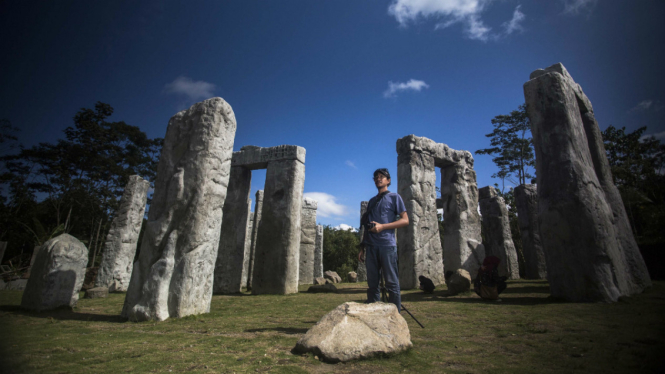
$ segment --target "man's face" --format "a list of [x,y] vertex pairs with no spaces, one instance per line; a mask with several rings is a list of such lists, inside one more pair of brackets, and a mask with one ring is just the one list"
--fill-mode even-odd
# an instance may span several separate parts
[[374,178],[374,182],[378,190],[386,186],[390,183],[390,179],[386,178],[383,174],[378,173]]

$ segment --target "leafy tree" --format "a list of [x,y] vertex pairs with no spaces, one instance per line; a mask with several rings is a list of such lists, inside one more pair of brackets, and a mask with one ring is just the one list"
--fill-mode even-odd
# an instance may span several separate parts
[[[530,168],[535,167],[535,160],[532,139],[530,136],[530,123],[526,113],[526,105],[522,104],[508,115],[499,115],[493,118],[491,122],[494,126],[494,130],[485,136],[491,139],[490,143],[491,147],[483,149],[477,150],[475,154],[485,154],[495,156],[492,160],[500,170],[491,177],[501,179],[502,183],[501,191],[504,191],[506,178],[515,185],[524,184],[534,176],[530,174]],[[515,180],[511,178],[514,174],[518,178]]]
[[337,230],[329,225],[325,225],[323,237],[323,259],[324,271],[331,270],[336,272],[344,279],[349,272],[356,270],[358,264],[359,242],[358,234],[350,229],[348,230]]

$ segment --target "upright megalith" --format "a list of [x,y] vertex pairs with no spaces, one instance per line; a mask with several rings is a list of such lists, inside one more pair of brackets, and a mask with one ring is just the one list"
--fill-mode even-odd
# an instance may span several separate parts
[[[366,252],[363,251],[362,255],[363,257],[363,261],[359,261],[357,267],[356,271],[357,275],[357,282],[363,282],[367,281],[367,272],[366,265],[364,261],[365,260]],[[367,210],[368,205],[368,201],[361,201],[360,208],[360,217],[362,222],[362,217]],[[359,227],[359,236],[361,243],[363,239],[365,232],[365,226],[364,228],[361,221]]]
[[252,225],[251,232],[250,247],[248,264],[247,273],[247,290],[251,290],[252,286],[252,281],[254,270],[257,237],[258,233],[258,229],[261,219],[262,205],[263,201],[264,191],[259,189],[256,193],[255,206]]
[[[247,284],[249,268],[249,264],[251,245],[251,235],[253,227],[254,216],[254,212],[249,212],[247,222],[245,241],[243,262],[241,286],[247,289]],[[247,203],[251,206],[251,200]]]
[[504,276],[510,279],[519,279],[519,268],[517,254],[512,238],[507,207],[503,197],[499,196],[493,187],[489,186],[479,189],[479,202],[482,219],[482,229],[485,235],[485,252],[486,256],[492,255],[498,257],[501,261],[497,269],[500,276]]
[[316,278],[323,277],[323,239],[324,231],[322,225],[317,225],[316,228],[315,253],[314,256],[314,270],[313,275],[314,279]]
[[134,267],[122,314],[133,321],[165,319],[209,312],[213,288],[214,269],[218,249],[224,204],[228,186],[236,124],[234,113],[230,105],[218,96],[196,104],[172,117],[169,122],[159,163],[152,202],[138,260]]
[[537,219],[538,199],[536,185],[530,184],[516,186],[514,190],[515,200],[518,216],[518,221],[520,230],[525,267],[525,277],[528,279],[545,279],[547,276],[547,270],[544,251],[543,251]]
[[317,201],[310,198],[304,198],[302,203],[300,248],[299,263],[299,284],[314,284],[314,273],[316,237],[316,233],[317,229],[316,220]]
[[252,169],[267,168],[261,219],[257,234],[252,279],[252,294],[283,294],[298,293],[298,288],[301,223],[301,213],[305,173],[305,148],[291,145],[284,145],[269,148],[246,146],[239,151],[240,157],[234,159],[234,165],[240,165]]
[[[450,149],[447,145],[435,142],[427,138],[410,135],[397,140],[398,166],[398,191],[405,203],[411,224],[398,230],[399,263],[400,285],[402,289],[418,288],[418,276],[423,275],[432,280],[435,285],[444,284],[444,268],[451,270],[462,268],[475,275],[480,263],[484,257],[484,251],[480,237],[480,221],[476,212],[477,202],[477,190],[473,165],[473,158],[469,152]],[[436,166],[442,169],[442,198],[446,203],[444,211],[444,225],[445,229],[443,251],[440,240],[436,201]]]
[[[214,275],[213,293],[220,294],[236,293],[241,291],[242,281],[242,273],[244,261],[247,223],[250,211],[249,199],[251,184],[251,170],[242,166],[232,166],[231,169],[226,199],[224,204],[222,224]],[[239,152],[235,152],[232,157],[237,157]]]
[[131,275],[140,232],[144,217],[148,191],[150,183],[137,175],[129,176],[129,180],[126,186],[118,208],[105,242],[101,263],[96,278],[95,287],[111,287],[113,291],[127,291]]
[[647,270],[632,234],[621,198],[613,182],[600,131],[589,100],[561,63],[533,72],[524,86],[524,91],[536,154],[538,202],[538,220],[543,248],[547,261],[547,273],[552,296],[574,301],[616,301],[620,296],[638,293],[651,284]]
[[53,309],[63,306],[73,307],[77,303],[79,295],[85,276],[85,270],[88,259],[88,250],[84,244],[74,237],[68,234],[61,234],[43,244],[37,255],[31,270],[31,274],[22,297],[21,306],[29,310],[40,311]]

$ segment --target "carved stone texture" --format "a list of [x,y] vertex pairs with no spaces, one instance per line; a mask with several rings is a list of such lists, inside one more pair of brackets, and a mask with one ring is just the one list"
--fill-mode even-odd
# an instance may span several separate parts
[[123,292],[128,289],[138,242],[139,235],[144,217],[148,191],[150,183],[137,175],[129,176],[129,180],[126,186],[113,222],[106,238],[101,263],[95,281],[95,287],[102,287],[109,288],[113,283],[115,292]]
[[267,164],[266,180],[261,222],[258,229],[254,263],[254,272],[252,278],[252,294],[289,294],[298,292],[298,273],[300,249],[301,221],[301,213],[305,173],[304,157],[305,149],[295,146],[279,146],[274,148],[290,150],[282,152],[284,159],[271,159]]
[[316,241],[315,245],[314,266],[314,278],[323,277],[323,239],[324,231],[322,225],[316,225]]
[[486,240],[485,252],[486,256],[492,255],[498,257],[501,261],[497,269],[500,276],[504,276],[510,279],[519,279],[519,268],[517,254],[512,238],[507,207],[503,198],[497,195],[496,190],[490,186],[479,189],[480,205],[480,209],[482,217],[482,227]]
[[258,190],[255,196],[256,197],[251,236],[251,240],[249,258],[247,278],[247,290],[250,291],[252,287],[253,273],[254,275],[255,267],[256,244],[257,242],[258,230],[260,223],[262,215],[262,211],[264,191],[262,190]]
[[85,276],[85,270],[88,260],[88,249],[76,238],[68,234],[62,234],[43,243],[37,255],[31,270],[31,274],[22,297],[21,307],[35,311],[51,310],[63,306],[72,307],[76,305]]
[[542,243],[547,261],[547,273],[552,296],[574,301],[616,301],[620,296],[638,293],[651,284],[647,270],[631,232],[621,198],[613,183],[600,132],[589,100],[560,62],[544,70],[535,70],[524,86],[525,99],[530,120],[536,154],[538,201],[538,219]]
[[339,306],[321,318],[321,320],[299,339],[294,349],[297,353],[312,352],[321,356],[323,360],[331,362],[344,362],[356,359],[401,352],[412,347],[408,325],[397,309],[396,305],[383,303],[360,304],[353,302],[348,302]]
[[[367,282],[367,272],[365,260],[366,252],[363,252],[362,256],[364,261],[359,261],[356,270],[358,282]],[[360,217],[362,220],[362,217],[367,210],[368,205],[368,201],[361,201],[360,208]],[[359,225],[359,234],[360,242],[362,242],[364,236],[365,230],[361,222]]]
[[224,203],[230,174],[232,151],[236,128],[236,120],[231,106],[219,97],[206,100],[174,115],[169,121],[158,167],[155,189],[141,246],[139,260],[135,263],[122,314],[133,321],[165,319],[209,312],[213,288],[214,270],[218,249]]
[[547,275],[547,269],[538,226],[537,215],[538,204],[537,187],[538,186],[531,184],[517,186],[514,191],[516,206],[518,213],[518,219],[521,235],[522,244],[525,263],[525,277],[528,279],[546,279]]
[[[250,212],[249,211],[248,215],[246,231],[244,253],[243,261],[242,280],[241,287],[247,288],[248,275],[249,269],[249,264],[251,245],[251,237],[253,225],[254,218],[254,213]],[[248,202],[248,204],[251,208],[251,198]]]
[[[247,222],[250,211],[248,203],[251,185],[251,170],[242,166],[232,166],[229,181],[226,198],[224,204],[221,231],[215,269],[213,293],[218,294],[227,294],[240,292],[242,284],[242,273],[244,260]],[[235,152],[233,158],[239,153]]]
[[304,198],[302,207],[301,220],[300,254],[299,257],[299,284],[313,284],[314,278],[314,268],[316,237],[316,219],[317,201],[309,198]]

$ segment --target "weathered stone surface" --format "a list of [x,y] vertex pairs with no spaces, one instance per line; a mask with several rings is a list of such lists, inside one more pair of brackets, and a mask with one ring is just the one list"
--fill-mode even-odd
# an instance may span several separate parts
[[323,276],[323,239],[324,231],[322,225],[317,225],[316,228],[315,255],[314,253],[314,272],[313,274],[315,278]]
[[350,283],[355,283],[358,281],[358,277],[356,272],[350,272],[347,274],[347,278]]
[[314,284],[317,285],[322,285],[327,283],[327,280],[325,278],[321,277],[316,277],[314,280]]
[[148,191],[150,183],[137,175],[130,176],[106,239],[104,246],[101,263],[95,281],[95,286],[109,288],[113,283],[115,292],[127,291],[129,284],[139,236],[144,217]]
[[242,166],[253,170],[260,169],[266,169],[274,161],[295,160],[303,164],[305,163],[306,149],[301,147],[293,145],[283,145],[265,148],[261,147],[248,145],[241,148],[239,152],[234,152],[234,158],[232,161],[232,166]]
[[85,291],[84,298],[88,299],[101,298],[105,298],[107,297],[109,293],[109,289],[105,287],[94,287],[96,288],[91,288]]
[[533,72],[529,81],[524,84],[525,99],[530,120],[536,154],[538,201],[538,219],[542,243],[547,261],[547,273],[552,296],[564,298],[571,301],[616,301],[620,296],[638,293],[651,284],[647,270],[631,232],[620,196],[613,183],[600,132],[589,100],[562,65],[556,64],[546,69]]
[[[244,260],[247,223],[250,211],[249,199],[251,184],[251,170],[242,166],[232,166],[231,168],[226,198],[224,204],[219,246],[216,260],[213,293],[218,294],[227,294],[240,292],[242,285],[242,273]],[[234,152],[233,157],[237,157],[239,152]]]
[[538,205],[537,186],[532,184],[518,186],[514,189],[515,201],[518,214],[518,220],[520,229],[524,260],[525,262],[525,277],[528,279],[546,279],[547,275],[545,258],[540,237],[540,232],[538,227],[537,214]]
[[328,271],[324,272],[324,278],[328,280],[333,283],[341,283],[342,281],[341,277],[335,272],[333,271]]
[[491,186],[487,186],[479,189],[479,201],[482,218],[482,226],[486,241],[485,250],[487,256],[492,255],[498,257],[501,261],[497,269],[500,276],[504,276],[510,279],[519,279],[519,268],[517,254],[512,238],[507,207],[503,198],[497,195],[496,190]]
[[331,283],[325,283],[321,285],[314,285],[309,287],[307,292],[310,293],[337,293],[338,291],[336,287]]
[[262,215],[262,211],[264,191],[259,189],[256,193],[255,206],[252,226],[251,237],[251,246],[249,256],[248,270],[247,277],[247,290],[251,290],[252,286],[252,281],[255,268],[256,242],[257,244],[258,229],[261,219]]
[[164,320],[170,317],[178,317],[209,312],[213,288],[214,269],[218,249],[224,203],[227,191],[236,124],[232,107],[221,98],[210,98],[174,115],[169,122],[159,163],[154,193],[138,260],[134,267],[122,314],[133,321],[148,320]]
[[79,296],[78,292],[81,288],[85,275],[85,268],[88,261],[88,249],[76,238],[68,234],[62,234],[49,240],[42,245],[32,267],[31,274],[22,297],[21,307],[36,311],[48,310],[63,306],[73,307],[77,303]]
[[471,288],[472,279],[468,271],[462,269],[458,269],[450,278],[447,284],[449,294],[456,295],[467,291]]
[[301,213],[305,173],[304,157],[305,149],[297,147],[292,155],[299,155],[297,159],[270,160],[267,165],[266,181],[261,222],[258,228],[254,270],[252,281],[252,294],[289,294],[298,292],[298,278],[301,226]]
[[[249,263],[250,257],[252,228],[253,230],[254,213],[249,211],[248,215],[246,231],[245,240],[244,254],[243,261],[242,280],[241,287],[247,288],[248,284]],[[251,208],[251,198],[248,202],[248,204]]]
[[314,268],[315,258],[316,236],[317,227],[316,222],[317,201],[309,198],[304,198],[303,201],[301,217],[301,228],[299,264],[299,284],[312,284],[313,282],[315,269]]
[[299,339],[294,349],[296,353],[312,352],[330,362],[344,362],[356,359],[400,352],[412,347],[408,325],[404,319],[399,313],[395,305],[383,303],[362,304],[348,302],[339,306],[327,314],[303,336]]
[[26,270],[24,274],[23,278],[28,279],[30,275],[32,267],[36,259],[41,248],[41,246],[36,246],[33,248],[33,252],[31,258],[30,264]]
[[[366,254],[367,253],[363,252],[362,257],[364,261],[359,261],[357,267],[356,272],[358,276],[358,282],[367,282],[367,272],[365,260]],[[361,201],[360,212],[360,217],[362,220],[362,217],[367,210],[368,205],[368,201]],[[361,243],[364,236],[365,229],[361,222],[359,225],[359,236]]]

